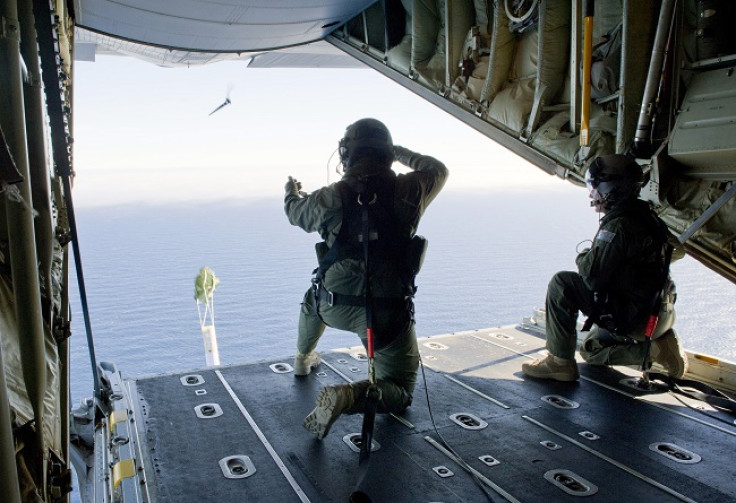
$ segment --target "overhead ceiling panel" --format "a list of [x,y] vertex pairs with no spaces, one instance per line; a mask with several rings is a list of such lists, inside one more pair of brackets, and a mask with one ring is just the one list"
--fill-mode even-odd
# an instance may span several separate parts
[[261,51],[298,45],[321,39],[376,1],[373,0],[167,0],[75,0],[75,13],[77,25],[93,31],[132,41],[164,47],[194,51],[221,52],[244,52]]

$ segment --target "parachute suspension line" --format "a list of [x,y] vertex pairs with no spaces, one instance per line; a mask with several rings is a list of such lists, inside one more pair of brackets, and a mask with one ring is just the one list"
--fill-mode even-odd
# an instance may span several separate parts
[[209,324],[214,325],[214,319],[215,315],[214,308],[214,298],[212,297],[209,301],[203,302],[197,301],[197,306],[200,325],[202,328],[206,325],[209,319]]

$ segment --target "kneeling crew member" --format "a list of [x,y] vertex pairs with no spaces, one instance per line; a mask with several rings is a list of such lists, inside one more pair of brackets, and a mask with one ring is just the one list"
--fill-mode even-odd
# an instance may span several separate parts
[[579,378],[575,355],[577,337],[576,324],[579,310],[597,324],[583,343],[579,352],[588,363],[603,365],[641,365],[646,355],[644,335],[649,316],[658,309],[659,320],[653,335],[649,358],[663,366],[670,376],[681,378],[687,370],[687,360],[674,330],[674,285],[668,276],[670,232],[646,202],[638,199],[643,177],[642,169],[634,160],[624,155],[615,154],[599,157],[592,162],[586,174],[586,183],[590,191],[591,205],[603,216],[592,245],[576,257],[578,272],[562,271],[553,276],[548,287],[546,301],[546,328],[548,357],[522,365],[522,371],[529,376],[564,381],[573,381]]
[[[410,406],[416,382],[419,357],[414,325],[414,277],[419,269],[426,244],[424,239],[415,235],[421,216],[443,187],[449,172],[439,160],[394,145],[387,127],[378,120],[365,118],[347,127],[344,137],[339,142],[339,154],[345,173],[340,181],[306,195],[301,190],[301,184],[290,177],[285,187],[285,211],[290,223],[308,232],[318,232],[324,241],[317,245],[318,265],[312,287],[306,292],[301,306],[294,371],[297,376],[307,375],[321,360],[315,349],[326,326],[356,333],[366,346],[366,277],[370,278],[369,285],[375,353],[375,374],[380,396],[377,412],[398,414]],[[322,440],[340,414],[363,413],[369,381],[363,380],[344,385],[326,386],[317,397],[316,407],[304,420],[304,427]],[[408,166],[413,172],[398,175],[391,170],[394,160]],[[369,235],[368,272],[364,260],[363,235]],[[368,218],[371,232],[365,233],[362,218]]]

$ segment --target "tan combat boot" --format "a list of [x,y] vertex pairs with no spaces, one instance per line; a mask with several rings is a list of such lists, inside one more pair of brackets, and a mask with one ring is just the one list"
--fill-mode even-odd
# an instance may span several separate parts
[[546,357],[535,361],[522,364],[522,372],[532,377],[543,379],[550,379],[567,382],[576,380],[580,377],[575,360],[563,359],[550,354]]
[[316,352],[313,351],[306,354],[298,353],[296,354],[293,367],[295,376],[305,376],[309,374],[313,368],[317,367],[321,362],[321,356]]
[[674,330],[670,329],[662,336],[651,341],[651,357],[654,362],[660,364],[665,370],[669,376],[676,378],[682,378],[687,371],[688,365],[687,357]]

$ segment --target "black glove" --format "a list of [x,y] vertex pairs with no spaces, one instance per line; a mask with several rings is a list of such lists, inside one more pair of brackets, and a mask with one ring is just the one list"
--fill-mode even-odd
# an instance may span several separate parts
[[402,164],[406,166],[411,167],[412,158],[416,153],[404,147],[397,145],[393,145],[393,151],[394,159]]
[[285,195],[293,195],[299,197],[301,193],[302,184],[295,179],[289,176],[286,184],[285,185]]

